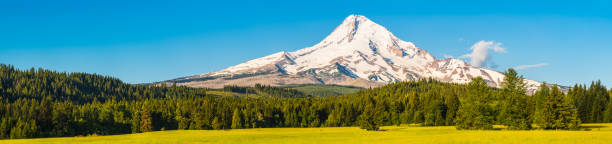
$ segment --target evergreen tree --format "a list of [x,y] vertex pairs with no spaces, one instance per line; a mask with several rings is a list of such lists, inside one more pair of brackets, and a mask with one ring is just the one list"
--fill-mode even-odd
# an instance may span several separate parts
[[446,124],[444,118],[445,120],[446,105],[445,105],[439,100],[432,100],[427,106],[427,107],[425,110],[426,115],[425,118],[425,122],[422,124],[425,126],[438,126]]
[[601,81],[597,80],[599,81],[594,82],[589,89],[588,92],[593,98],[592,102],[593,102],[591,109],[591,113],[589,118],[590,122],[604,122],[604,112],[608,103],[610,96],[608,95],[607,88],[601,84]]
[[361,129],[365,129],[369,131],[378,131],[382,123],[381,113],[383,112],[383,109],[381,105],[374,102],[374,100],[369,97],[368,97],[364,100],[366,101],[365,106],[363,112],[360,117],[359,125]]
[[[605,114],[605,122],[612,122],[612,99],[610,99],[608,104],[607,107]],[[608,95],[612,97],[612,88],[608,91]]]
[[458,108],[460,107],[460,104],[459,99],[455,93],[452,94],[451,93],[447,99],[446,98],[445,104],[447,108],[446,112],[446,116],[445,121],[446,119],[445,125],[452,125],[456,124],[454,122]]
[[0,139],[9,138],[10,138],[10,128],[12,127],[11,124],[10,118],[3,118],[1,119],[0,128]]
[[[605,117],[605,122],[612,122],[612,98],[607,105],[607,106],[604,117]],[[612,97],[612,88],[608,91],[608,95]]]
[[223,128],[222,123],[222,121],[221,123],[218,117],[214,117],[212,123],[213,130],[214,129],[221,129]]
[[231,128],[234,129],[238,129],[243,128],[242,123],[242,119],[240,113],[240,111],[236,108],[233,113],[232,119],[232,123]]
[[559,90],[558,86],[554,85],[549,93],[541,104],[541,108],[536,111],[536,115],[535,124],[541,129],[576,129],[579,127],[580,121],[578,118],[577,111],[569,98],[566,98],[563,93]]
[[135,111],[132,113],[131,128],[131,132],[134,133],[138,133],[142,132],[141,129],[140,125],[141,123],[141,115],[140,111]]
[[[607,105],[606,111],[604,113],[604,122],[612,122],[612,100],[609,100],[609,101]],[[612,95],[612,88],[609,92],[609,95]]]
[[383,125],[396,125],[400,123],[420,123],[433,126],[452,125],[454,120],[458,129],[490,129],[495,117],[500,123],[509,125],[511,129],[523,129],[525,115],[533,117],[535,123],[547,129],[576,129],[582,118],[592,121],[610,121],[612,105],[609,99],[609,91],[602,85],[595,82],[587,89],[587,85],[575,85],[566,96],[557,88],[550,90],[545,83],[533,97],[522,95],[519,76],[506,76],[515,80],[514,84],[504,84],[502,89],[488,87],[484,80],[477,79],[467,85],[441,82],[430,79],[392,83],[381,87],[362,90],[354,93],[341,96],[317,97],[303,97],[303,94],[292,89],[268,86],[245,87],[229,86],[226,90],[241,94],[248,93],[250,97],[230,96],[208,96],[207,92],[220,90],[180,86],[150,85],[131,85],[114,78],[81,73],[61,73],[40,69],[22,71],[0,64],[0,138],[54,137],[99,134],[103,135],[133,133],[163,129],[171,130],[182,129],[215,129],[238,128],[346,126],[361,126],[373,130]]
[[327,120],[325,122],[325,126],[331,127],[335,127],[340,126],[341,116],[341,112],[342,108],[336,107],[335,107],[328,116]]
[[31,121],[21,120],[22,119],[18,120],[15,126],[11,129],[10,133],[10,137],[11,139],[28,138],[35,137],[37,132],[38,126],[36,125],[36,121]]
[[466,96],[460,100],[461,104],[457,113],[457,116],[455,120],[456,128],[460,130],[484,130],[493,128],[493,117],[491,114],[492,109],[489,104],[491,98],[488,87],[485,81],[480,77],[478,77],[473,79],[468,85],[468,92]]
[[586,122],[591,120],[588,119],[590,114],[591,109],[590,109],[592,102],[591,104],[592,97],[588,96],[585,85],[579,85],[577,84],[570,88],[567,95],[572,101],[578,112],[578,115],[580,119]]
[[[558,109],[559,113],[559,118],[557,118],[557,125],[564,129],[576,130],[580,128],[581,121],[578,116],[578,112],[574,105],[573,104],[572,99],[567,97],[568,96],[564,96],[563,99],[563,105]],[[560,91],[559,90],[559,95],[563,95],[564,94]]]
[[183,108],[177,108],[175,112],[175,120],[177,121],[178,125],[179,126],[177,126],[179,130],[184,130],[189,128],[189,126],[190,120],[184,116],[183,111],[181,109]]
[[142,110],[141,115],[140,120],[141,118],[140,127],[140,131],[143,132],[148,132],[152,131],[153,127],[151,113],[150,115],[149,109],[143,106],[143,112]]
[[543,119],[544,114],[542,114],[544,107],[543,103],[547,100],[546,99],[550,94],[550,88],[546,85],[549,85],[545,82],[541,84],[540,87],[535,93],[532,97],[533,97],[535,106],[533,116],[532,115],[535,124],[536,122],[542,119]]
[[[554,121],[556,117],[556,114],[555,110],[558,100],[557,102],[556,93],[556,89],[557,88],[553,87],[552,91],[544,96],[544,99],[540,104],[535,114],[535,118],[536,118],[534,123],[540,128],[543,129],[553,129],[554,127]],[[545,89],[541,89],[540,91],[544,90]],[[548,86],[543,86],[546,87]]]
[[531,128],[530,113],[528,106],[528,98],[526,94],[526,87],[522,76],[518,76],[517,72],[513,69],[508,69],[508,71],[504,73],[505,76],[502,85],[502,98],[504,99],[501,112],[499,116],[500,123],[507,125],[509,129],[526,130]]
[[419,123],[424,121],[424,118],[423,113],[421,110],[421,104],[419,95],[415,92],[412,92],[408,94],[408,103],[407,107],[405,111],[407,119],[408,121],[409,119],[409,123]]

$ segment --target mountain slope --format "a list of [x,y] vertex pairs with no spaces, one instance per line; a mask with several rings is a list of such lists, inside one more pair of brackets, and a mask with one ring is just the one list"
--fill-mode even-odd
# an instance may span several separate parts
[[[416,80],[426,78],[433,78],[444,82],[461,83],[468,83],[472,78],[480,76],[484,78],[490,86],[500,87],[504,74],[493,70],[471,66],[462,60],[454,59],[436,59],[429,53],[410,42],[402,41],[382,26],[375,23],[363,16],[357,15],[350,15],[329,35],[318,44],[293,52],[280,52],[267,56],[249,61],[215,72],[171,80],[168,82],[175,82],[180,85],[199,87],[210,87],[217,88],[226,85],[239,85],[246,86],[258,83],[277,86],[297,84],[328,84],[347,85],[363,87],[376,87],[392,82],[408,80]],[[529,90],[533,91],[539,86],[539,82],[527,80]]]

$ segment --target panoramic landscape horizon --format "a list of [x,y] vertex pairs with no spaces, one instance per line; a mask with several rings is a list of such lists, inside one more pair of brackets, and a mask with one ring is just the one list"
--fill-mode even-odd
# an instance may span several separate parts
[[0,1],[0,134],[0,143],[608,143],[612,138],[612,72],[609,57],[612,52],[612,10],[608,1],[376,1],[183,1],[177,2],[155,1],[34,1]]

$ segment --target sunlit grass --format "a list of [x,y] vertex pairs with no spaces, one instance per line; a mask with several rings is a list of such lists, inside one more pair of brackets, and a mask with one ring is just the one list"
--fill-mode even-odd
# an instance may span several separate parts
[[28,144],[33,143],[83,143],[90,144],[141,143],[145,144],[152,143],[251,143],[357,143],[451,143],[455,144],[460,143],[524,143],[587,143],[591,144],[600,143],[608,143],[612,142],[612,124],[584,124],[590,131],[545,131],[541,130],[523,131],[494,130],[490,131],[460,131],[451,126],[433,127],[419,127],[412,125],[383,127],[383,131],[367,131],[354,127],[303,128],[268,128],[248,129],[226,130],[192,130],[164,131],[134,134],[106,136],[51,138],[8,140],[0,141],[2,143]]

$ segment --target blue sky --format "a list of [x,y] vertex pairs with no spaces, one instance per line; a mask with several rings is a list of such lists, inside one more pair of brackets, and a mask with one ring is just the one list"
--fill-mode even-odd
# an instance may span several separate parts
[[489,66],[495,65],[494,69],[502,71],[510,67],[541,64],[536,67],[519,70],[520,74],[531,79],[567,85],[601,79],[607,85],[612,87],[612,3],[607,1],[438,1],[434,0],[424,1],[297,1],[176,1],[172,2],[151,0],[141,1],[40,1],[0,1],[0,63],[11,64],[21,68],[40,67],[59,71],[95,73],[117,77],[129,83],[153,82],[219,70],[245,61],[281,51],[293,51],[316,44],[326,36],[350,14],[364,15],[373,21],[386,27],[402,40],[414,42],[417,46],[428,51],[438,58],[449,56],[458,57],[472,52],[469,47],[482,40],[502,43],[505,53],[492,53]]

